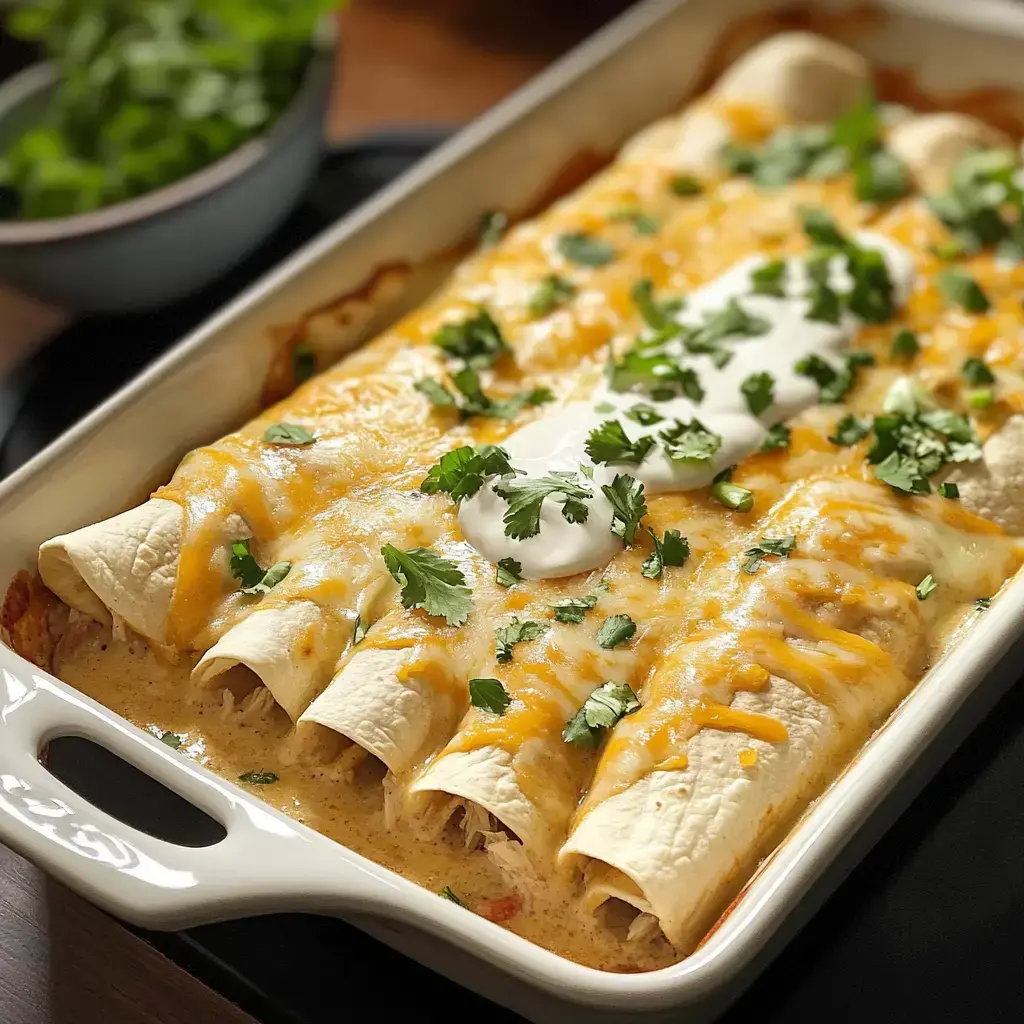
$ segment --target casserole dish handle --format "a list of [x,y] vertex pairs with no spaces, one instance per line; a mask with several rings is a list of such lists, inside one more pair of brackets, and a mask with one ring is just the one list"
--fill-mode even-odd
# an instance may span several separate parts
[[[382,910],[379,869],[252,798],[34,666],[0,645],[0,840],[111,913],[147,928],[177,928],[256,913],[289,910]],[[83,737],[99,744],[204,811],[223,826],[227,835],[213,846],[185,848],[137,830],[103,811],[51,774],[38,758],[47,741],[67,735]],[[389,914],[403,901],[398,892],[387,892]]]

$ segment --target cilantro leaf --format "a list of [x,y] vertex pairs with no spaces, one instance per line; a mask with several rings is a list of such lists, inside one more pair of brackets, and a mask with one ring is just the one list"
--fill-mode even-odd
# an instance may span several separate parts
[[811,241],[817,245],[836,249],[843,251],[851,244],[848,238],[841,233],[831,215],[821,208],[804,206],[798,209],[804,232]]
[[699,195],[704,191],[704,187],[698,179],[691,175],[683,173],[674,176],[669,183],[669,190],[675,195],[681,197],[687,197]]
[[645,323],[654,330],[663,330],[673,325],[672,315],[678,311],[684,306],[684,301],[680,298],[658,301],[653,298],[653,284],[649,278],[641,278],[633,285],[630,292],[630,297]]
[[751,274],[752,292],[756,294],[780,298],[785,296],[784,280],[786,276],[787,267],[784,260],[778,259],[766,263],[754,270]]
[[501,586],[507,588],[521,582],[522,578],[522,566],[520,562],[510,556],[499,560],[496,564],[496,583]]
[[629,640],[635,635],[637,628],[636,624],[630,616],[624,614],[620,614],[606,618],[597,633],[597,641],[600,647],[607,649],[612,649]]
[[438,891],[438,895],[442,898],[457,905],[457,906],[465,908],[465,904],[454,892],[451,887],[446,885]]
[[695,418],[687,424],[676,418],[669,427],[659,433],[663,449],[667,457],[674,461],[695,464],[709,462],[721,448],[723,441],[721,435],[711,432]]
[[556,621],[575,624],[581,623],[587,612],[595,607],[599,599],[601,593],[607,591],[607,584],[601,582],[591,593],[579,598],[571,598],[559,600],[550,606],[554,614]]
[[630,441],[622,425],[618,420],[610,419],[603,422],[590,432],[585,443],[585,451],[594,463],[613,464],[621,463],[640,464],[655,445],[654,439],[648,435],[642,435],[635,441]]
[[265,771],[248,771],[238,776],[239,781],[252,785],[261,786],[273,784],[280,780],[276,773]]
[[916,334],[906,329],[902,329],[893,337],[890,347],[890,357],[894,360],[909,360],[915,357],[920,350],[920,345]]
[[542,388],[521,392],[510,397],[500,399],[489,396],[482,389],[477,372],[471,367],[467,366],[452,375],[452,382],[459,394],[453,394],[446,386],[431,378],[423,378],[415,382],[414,387],[428,398],[434,406],[455,408],[463,419],[478,416],[510,420],[515,418],[524,407],[540,405],[554,400],[554,396],[550,389]]
[[268,443],[286,446],[305,446],[315,443],[315,436],[302,426],[288,423],[280,423],[269,426],[266,430],[262,439]]
[[478,232],[478,244],[480,248],[491,248],[499,242],[507,230],[510,222],[507,214],[499,210],[484,212],[481,217]]
[[515,471],[510,463],[508,454],[503,448],[493,445],[484,445],[476,447],[462,446],[444,454],[436,464],[429,469],[427,477],[420,483],[420,490],[426,494],[447,493],[456,503],[477,493],[487,477],[514,475]]
[[639,342],[624,354],[621,361],[609,360],[608,371],[609,386],[618,392],[641,388],[654,398],[669,398],[681,394],[698,404],[705,395],[697,374],[691,367],[684,366],[678,358],[656,347],[651,347]]
[[978,389],[970,391],[968,395],[968,402],[972,409],[982,410],[990,408],[995,401],[995,394],[994,390],[990,388]]
[[771,322],[764,318],[748,314],[736,298],[731,298],[722,310],[705,315],[703,326],[692,328],[683,338],[684,347],[692,354],[713,354],[721,341],[729,337],[758,337],[771,331]]
[[970,386],[976,387],[993,384],[996,380],[995,376],[989,367],[980,357],[970,357],[964,361],[961,370],[963,377]]
[[183,741],[180,735],[165,730],[159,737],[160,742],[161,742],[173,749],[179,749],[181,746]]
[[741,384],[740,390],[752,415],[757,416],[769,408],[774,403],[774,378],[770,373],[761,372],[748,375]]
[[475,315],[458,322],[445,323],[435,334],[432,341],[451,358],[458,359],[466,366],[476,369],[490,366],[499,358],[511,351],[499,327],[487,310],[481,307]]
[[542,504],[545,499],[550,498],[562,504],[562,514],[566,521],[584,523],[588,519],[589,509],[583,502],[592,498],[592,491],[578,482],[576,472],[556,471],[539,478],[531,477],[506,478],[493,485],[494,492],[509,504],[503,519],[506,535],[518,540],[525,540],[539,533]]
[[819,385],[819,400],[825,404],[836,404],[842,401],[856,383],[856,371],[862,360],[859,354],[851,354],[846,357],[843,367],[838,369],[821,357],[813,353],[797,362],[794,369],[797,374],[808,377]]
[[661,577],[664,567],[669,566],[682,566],[690,556],[690,549],[687,539],[682,537],[678,530],[666,530],[663,540],[659,541],[654,531],[648,528],[648,532],[653,542],[653,550],[646,560],[642,563],[641,572],[645,578],[656,579]]
[[245,594],[265,595],[286,577],[291,568],[291,563],[286,561],[279,562],[268,569],[264,570],[251,553],[249,539],[232,542],[231,548],[230,569],[232,575],[241,582],[239,589]]
[[593,691],[582,706],[564,728],[562,734],[563,741],[588,749],[596,748],[604,732],[612,728],[620,719],[640,709],[640,704],[634,692],[628,685],[609,681],[604,683]]
[[725,507],[735,511],[744,512],[750,511],[753,506],[754,495],[752,491],[725,479],[715,480],[711,488],[711,494],[713,498]]
[[428,615],[444,617],[448,625],[461,626],[467,619],[473,607],[470,588],[466,586],[464,573],[455,563],[439,556],[429,548],[416,547],[404,551],[386,543],[380,550],[386,567],[394,579],[402,587],[401,596],[403,608],[422,608]]
[[608,218],[614,222],[631,222],[637,234],[648,236],[657,233],[660,225],[658,221],[648,214],[638,209],[630,207],[625,207],[614,210]]
[[511,699],[504,686],[497,678],[474,678],[469,680],[468,685],[470,700],[472,706],[499,716],[503,715],[511,703]]
[[960,495],[959,489],[957,484],[952,482],[944,482],[939,484],[937,489],[940,496],[950,499],[958,499]]
[[581,266],[596,268],[603,267],[618,258],[618,252],[610,245],[583,232],[570,232],[560,235],[556,243],[557,252],[566,260]]
[[758,544],[743,551],[747,559],[741,567],[744,572],[750,574],[756,574],[766,558],[771,556],[783,558],[788,558],[796,546],[796,539],[793,535],[775,539],[762,537]]
[[632,545],[641,520],[647,512],[643,484],[627,474],[617,474],[610,485],[603,485],[601,490],[613,507],[613,517],[611,527],[611,532],[622,539],[626,545]]
[[834,434],[827,439],[838,446],[852,446],[867,436],[871,430],[871,425],[852,414],[848,414],[840,419],[836,425]]
[[414,384],[415,389],[426,396],[432,405],[439,407],[456,407],[456,399],[450,390],[437,380],[428,377],[417,380]]
[[506,663],[512,660],[514,647],[516,643],[531,641],[544,635],[548,629],[548,624],[529,620],[521,620],[514,616],[508,624],[495,628],[496,644],[496,660],[501,663]]
[[357,615],[354,623],[353,630],[352,644],[355,646],[361,643],[367,634],[370,627],[370,623],[365,622],[361,615]]
[[664,417],[651,405],[644,403],[636,403],[623,413],[625,417],[643,426],[649,426],[663,421]]
[[909,190],[909,177],[904,166],[897,156],[888,150],[879,150],[855,162],[853,169],[854,173],[855,193],[860,200],[883,203],[893,202],[907,194]]
[[938,586],[932,575],[928,573],[914,589],[919,600],[924,601],[934,593]]
[[840,323],[841,313],[841,304],[839,295],[824,283],[814,283],[808,296],[810,303],[805,317],[810,320],[835,324]]
[[780,422],[775,424],[769,428],[760,449],[761,452],[767,452],[778,449],[786,449],[789,447],[791,438],[791,429],[784,423]]
[[975,279],[958,268],[948,268],[941,271],[936,275],[935,282],[939,289],[949,301],[962,307],[966,312],[977,314],[985,313],[990,309],[991,303]]
[[531,316],[539,318],[547,315],[557,308],[569,302],[577,293],[577,288],[572,282],[556,274],[549,274],[538,284],[529,301],[528,310]]

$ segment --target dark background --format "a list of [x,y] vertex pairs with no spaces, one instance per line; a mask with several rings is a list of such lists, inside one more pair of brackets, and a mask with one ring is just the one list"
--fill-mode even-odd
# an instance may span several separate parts
[[[1014,1021],[1024,1017],[1024,692],[1018,682],[814,918],[727,1015],[727,1021],[811,1021],[922,1020]],[[446,131],[425,126],[415,130],[353,139],[325,160],[322,175],[295,216],[266,246],[224,280],[191,301],[144,317],[84,320],[65,329],[0,385],[0,473],[7,473],[263,271],[427,151]],[[516,1020],[514,1016],[466,993],[338,921],[289,915],[210,926],[179,934],[141,934],[150,943],[267,1024],[328,1024],[363,1008],[368,993],[378,993],[389,1018]],[[10,73],[27,55],[0,36],[0,75]],[[88,1005],[60,1009],[53,1021],[96,1021]],[[149,1009],[145,1019],[177,1019],[167,1002]],[[229,1019],[212,1005],[196,1019],[204,1023]],[[103,1019],[140,1021],[125,1009]]]

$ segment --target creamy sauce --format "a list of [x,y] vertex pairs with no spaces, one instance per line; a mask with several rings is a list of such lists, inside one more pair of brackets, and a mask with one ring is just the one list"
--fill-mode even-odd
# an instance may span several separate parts
[[[600,489],[622,472],[642,482],[648,495],[706,487],[718,473],[758,450],[769,426],[819,402],[819,385],[795,369],[804,357],[819,356],[839,371],[842,356],[861,321],[845,312],[838,324],[809,319],[811,281],[802,258],[787,259],[780,283],[783,297],[752,294],[752,274],[769,262],[761,255],[739,261],[721,276],[690,294],[675,322],[696,328],[738,299],[746,313],[770,325],[759,335],[729,335],[718,344],[730,356],[723,366],[706,354],[688,356],[679,338],[668,344],[664,352],[686,362],[696,373],[704,394],[699,403],[680,397],[651,404],[643,395],[617,393],[601,389],[589,402],[574,402],[517,430],[502,442],[513,467],[528,478],[568,471],[593,494],[585,524],[567,521],[553,497],[543,499],[540,533],[524,540],[507,536],[503,520],[509,504],[489,483],[462,505],[458,519],[467,538],[491,563],[509,557],[521,562],[523,575],[530,579],[566,577],[602,566],[622,544],[610,530],[613,508]],[[656,444],[639,464],[596,465],[585,450],[589,433],[608,419],[618,422],[631,442],[647,436]],[[657,434],[674,423],[689,424],[696,420],[721,442],[710,459],[672,459],[657,439]],[[910,253],[884,236],[860,231],[855,240],[863,248],[880,252],[887,265],[897,307],[905,302],[913,284],[914,266]],[[740,387],[749,376],[769,372],[773,379],[772,403],[754,417]],[[829,264],[829,287],[842,294],[853,285],[839,256]],[[651,427],[641,427],[626,414],[640,402],[653,407],[661,420]]]
[[622,946],[628,918],[619,931],[580,911],[580,880],[552,874],[526,907],[481,850],[466,850],[461,832],[453,826],[427,841],[403,824],[389,829],[385,818],[379,762],[369,761],[352,768],[343,758],[323,766],[296,763],[291,725],[280,711],[260,700],[258,692],[236,702],[221,692],[198,688],[189,680],[190,664],[168,665],[141,642],[117,643],[96,623],[57,662],[62,679],[157,736],[170,731],[182,741],[178,751],[231,781],[249,771],[274,772],[279,781],[249,789],[276,808],[330,838],[435,892],[448,885],[469,909],[567,957],[600,969],[628,971],[657,969],[678,958],[665,940]]

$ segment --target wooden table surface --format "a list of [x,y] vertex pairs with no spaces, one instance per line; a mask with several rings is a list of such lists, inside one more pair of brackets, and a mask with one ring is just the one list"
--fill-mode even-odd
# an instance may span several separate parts
[[[458,0],[356,0],[345,14],[338,91],[330,131],[336,137],[354,136],[372,127],[426,123],[459,124],[484,110],[624,6],[627,0],[551,3],[546,0],[517,0],[516,4]],[[193,978],[139,938],[0,845],[0,1024],[250,1024],[252,1019]],[[62,321],[63,315],[0,289],[0,376]]]

